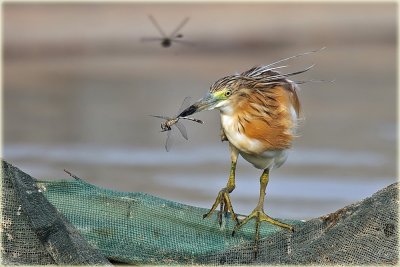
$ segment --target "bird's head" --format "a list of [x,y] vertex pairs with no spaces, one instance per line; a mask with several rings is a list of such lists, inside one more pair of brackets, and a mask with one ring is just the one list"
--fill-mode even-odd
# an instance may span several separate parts
[[[284,87],[297,97],[296,93],[297,83],[303,83],[301,82],[294,82],[288,79],[289,77],[306,72],[313,67],[313,65],[305,69],[289,73],[281,73],[275,70],[286,66],[270,67],[273,65],[281,61],[278,61],[269,65],[254,67],[240,74],[237,74],[225,77],[217,81],[211,86],[209,91],[204,98],[201,99],[183,111],[177,116],[181,117],[188,116],[194,113],[205,110],[219,109],[223,112],[229,112],[233,110],[235,106],[242,100],[247,100],[249,95],[256,95],[263,91],[267,91],[272,88],[279,85]],[[299,108],[299,104],[297,99],[295,105]]]
[[223,110],[229,108],[230,105],[239,89],[238,85],[239,77],[238,75],[233,75],[221,79],[216,82],[211,86],[209,91],[204,97],[193,104],[181,112],[179,116],[183,117],[205,110],[209,110],[218,109]]

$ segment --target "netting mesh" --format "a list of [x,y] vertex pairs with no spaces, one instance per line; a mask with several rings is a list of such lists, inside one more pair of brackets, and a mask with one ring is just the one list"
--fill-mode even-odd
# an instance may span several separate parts
[[[59,209],[92,245],[100,249],[102,253],[110,258],[120,261],[139,263],[195,263],[214,253],[220,254],[230,248],[253,247],[254,231],[254,225],[250,223],[232,238],[232,230],[234,226],[233,220],[228,217],[220,229],[216,216],[211,219],[202,219],[207,210],[162,199],[143,193],[123,193],[99,188],[79,180],[78,181],[66,180],[57,182],[39,182],[38,186],[42,188],[48,200]],[[277,227],[272,226],[262,228],[262,236],[270,236],[281,230]],[[301,221],[283,220],[289,223],[300,225]],[[66,203],[65,198],[71,199]]]
[[74,227],[56,208],[47,201],[41,189],[37,187],[36,182],[33,178],[7,163],[2,160],[2,216],[1,220],[2,252],[2,263],[7,264],[56,264],[109,264],[106,258],[100,254],[97,250],[90,246]]
[[7,255],[5,264],[6,263],[37,264],[53,264],[55,263],[51,256],[47,252],[30,225],[28,216],[22,211],[22,207],[15,191],[11,179],[3,179],[2,184],[2,214],[3,214],[1,222],[2,238],[2,252]]
[[[234,224],[230,218],[225,219],[222,227],[219,226],[216,216],[203,221],[202,216],[207,210],[162,199],[142,193],[124,193],[99,188],[80,180],[64,180],[52,182],[38,181],[3,161],[2,190],[3,194],[2,217],[2,245],[3,263],[96,263],[103,264],[107,263],[105,257],[112,261],[141,264],[252,264],[258,263],[283,264],[381,263],[394,264],[398,262],[398,211],[398,184],[394,184],[378,192],[371,197],[326,216],[305,222],[294,220],[281,220],[295,226],[295,232],[291,233],[272,225],[262,224],[258,255],[254,255],[254,222],[247,223],[233,238],[231,234]],[[75,258],[74,262],[67,262],[70,256]]]

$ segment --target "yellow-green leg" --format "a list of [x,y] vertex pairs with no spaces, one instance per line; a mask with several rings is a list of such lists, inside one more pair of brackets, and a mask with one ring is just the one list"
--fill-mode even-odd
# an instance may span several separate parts
[[255,209],[251,213],[251,214],[238,224],[235,227],[231,235],[233,235],[245,224],[249,221],[254,218],[256,221],[255,245],[255,255],[257,254],[259,235],[259,231],[260,223],[264,221],[278,226],[289,230],[293,232],[293,227],[287,224],[278,221],[272,218],[265,214],[264,209],[264,205],[265,193],[269,178],[269,169],[265,169],[262,174],[260,178],[260,194],[258,203]]
[[221,227],[222,224],[222,215],[224,212],[226,216],[228,212],[230,212],[234,221],[238,224],[239,222],[237,217],[233,209],[229,194],[235,189],[235,174],[238,155],[238,150],[230,144],[231,154],[231,166],[230,173],[226,187],[220,190],[216,199],[209,212],[203,215],[203,219],[209,217],[216,209],[220,204],[220,210],[218,214],[218,220]]

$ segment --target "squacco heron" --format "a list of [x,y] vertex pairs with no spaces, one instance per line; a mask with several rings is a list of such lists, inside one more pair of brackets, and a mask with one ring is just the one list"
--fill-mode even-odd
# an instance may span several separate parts
[[[280,167],[287,160],[287,152],[296,134],[296,127],[298,123],[300,111],[300,103],[297,92],[299,82],[292,81],[288,77],[308,71],[313,66],[296,72],[282,73],[277,70],[286,66],[274,66],[284,59],[269,65],[256,67],[242,73],[225,77],[215,82],[211,87],[206,96],[183,111],[179,116],[187,116],[200,111],[218,109],[220,112],[222,129],[220,138],[229,142],[231,165],[228,181],[225,187],[220,190],[216,199],[209,212],[203,218],[209,217],[216,209],[220,205],[218,216],[220,225],[222,221],[222,213],[228,214],[230,211],[232,218],[237,222],[232,235],[251,219],[256,219],[256,229],[255,240],[257,245],[259,237],[260,222],[267,222],[291,231],[295,230],[292,226],[272,218],[264,212],[264,201],[266,189],[269,179],[269,174],[271,169]],[[235,188],[235,172],[239,153],[247,161],[263,171],[260,178],[260,191],[258,203],[253,211],[240,223],[231,204],[230,194]]]

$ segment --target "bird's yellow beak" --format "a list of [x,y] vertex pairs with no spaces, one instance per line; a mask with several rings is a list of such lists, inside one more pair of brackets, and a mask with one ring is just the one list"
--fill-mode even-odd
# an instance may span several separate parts
[[218,102],[219,99],[212,94],[211,93],[207,93],[207,95],[203,98],[199,100],[181,112],[178,116],[179,117],[185,117],[204,110],[211,110],[215,107]]

